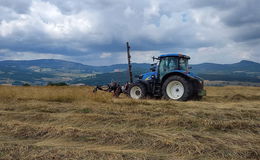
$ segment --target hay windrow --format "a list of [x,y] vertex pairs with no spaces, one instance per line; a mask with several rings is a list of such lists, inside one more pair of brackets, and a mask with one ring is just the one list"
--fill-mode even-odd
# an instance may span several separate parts
[[91,87],[6,87],[0,86],[0,159],[114,159],[147,159],[151,160],[166,159],[221,159],[225,160],[234,159],[242,160],[247,159],[260,159],[260,88],[254,87],[207,87],[208,95],[201,101],[175,102],[171,101],[146,99],[142,100],[133,100],[123,96],[117,99],[113,98],[111,94],[100,92],[93,94]]

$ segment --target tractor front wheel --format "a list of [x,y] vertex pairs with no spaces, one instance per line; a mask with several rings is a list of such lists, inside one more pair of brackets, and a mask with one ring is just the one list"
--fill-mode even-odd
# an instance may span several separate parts
[[146,97],[146,87],[141,83],[134,83],[130,85],[128,94],[131,98],[136,99],[142,99]]
[[171,76],[164,82],[162,88],[163,96],[165,99],[169,99],[181,101],[185,101],[188,100],[192,92],[192,87],[190,83],[187,80],[180,76]]

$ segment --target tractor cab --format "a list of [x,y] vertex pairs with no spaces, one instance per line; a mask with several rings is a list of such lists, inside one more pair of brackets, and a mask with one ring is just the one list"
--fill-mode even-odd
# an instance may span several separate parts
[[168,54],[166,55],[162,55],[158,57],[159,61],[158,72],[158,78],[162,79],[164,76],[171,72],[188,72],[188,61],[190,58],[191,57],[179,54]]
[[153,57],[153,60],[157,60],[157,63],[151,65],[151,72],[146,73],[139,76],[137,81],[131,85],[129,89],[129,93],[130,97],[137,99],[146,97],[147,95],[157,97],[163,97],[167,99],[180,100],[184,101],[190,99],[201,99],[206,93],[203,88],[204,84],[203,83],[203,79],[197,76],[193,73],[189,71],[188,60],[189,62],[190,57],[182,54],[167,54],[156,57],[158,58]]
[[145,73],[139,76],[139,79],[144,80],[150,80],[156,78],[162,80],[162,78],[166,75],[171,72],[175,72],[188,73],[189,71],[188,61],[190,58],[190,57],[185,55],[179,54],[165,54],[167,55],[162,55],[157,58],[153,57],[153,60],[157,60],[157,63],[155,63],[151,64],[151,69],[150,67],[151,72]]

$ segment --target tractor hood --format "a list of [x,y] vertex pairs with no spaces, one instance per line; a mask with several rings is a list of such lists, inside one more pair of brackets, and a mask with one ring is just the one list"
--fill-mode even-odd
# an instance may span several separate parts
[[151,80],[153,75],[155,78],[157,74],[157,72],[149,72],[147,73],[141,74],[139,77],[139,79],[144,80]]

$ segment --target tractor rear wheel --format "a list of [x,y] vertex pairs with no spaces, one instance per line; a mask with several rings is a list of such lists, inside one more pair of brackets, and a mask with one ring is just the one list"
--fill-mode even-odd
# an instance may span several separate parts
[[180,76],[171,76],[163,83],[162,90],[163,97],[166,99],[178,100],[179,101],[184,101],[188,100],[192,93],[192,86],[187,80]]
[[145,98],[147,94],[146,87],[141,83],[134,83],[130,85],[128,92],[128,94],[131,98],[136,99],[141,99]]

